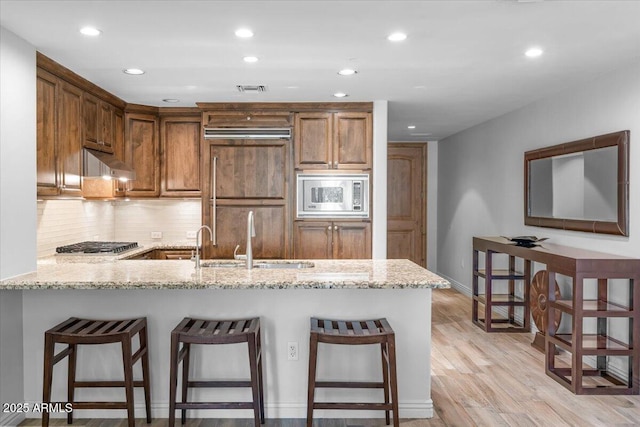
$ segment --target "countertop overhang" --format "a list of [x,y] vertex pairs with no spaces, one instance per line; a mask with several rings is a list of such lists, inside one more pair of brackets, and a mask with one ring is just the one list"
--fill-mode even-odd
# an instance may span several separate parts
[[8,290],[41,289],[318,289],[363,289],[450,288],[448,281],[408,260],[294,260],[314,263],[314,267],[297,269],[274,269],[218,268],[206,267],[196,270],[193,262],[186,260],[129,260],[117,258],[111,262],[97,262],[96,258],[79,259],[55,257],[39,261],[37,271],[1,281],[0,289]]

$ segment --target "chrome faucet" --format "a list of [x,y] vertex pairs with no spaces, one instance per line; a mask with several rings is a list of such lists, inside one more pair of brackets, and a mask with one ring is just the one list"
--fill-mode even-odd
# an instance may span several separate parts
[[256,237],[254,218],[254,211],[249,211],[247,219],[247,235],[246,252],[244,255],[236,254],[240,246],[241,245],[237,245],[234,251],[234,259],[238,260],[241,259],[245,259],[246,263],[247,269],[252,269],[253,265],[252,241],[252,237]]
[[195,263],[195,267],[196,269],[200,269],[200,257],[198,241],[202,230],[205,229],[209,230],[210,236],[210,241],[213,242],[213,233],[210,227],[206,225],[203,225],[197,230],[196,235],[196,252],[195,257],[191,259],[196,262]]

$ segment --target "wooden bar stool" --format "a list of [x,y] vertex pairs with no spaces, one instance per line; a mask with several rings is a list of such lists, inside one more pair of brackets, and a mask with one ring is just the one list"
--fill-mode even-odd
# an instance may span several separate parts
[[[173,427],[175,423],[175,409],[182,410],[181,419],[183,425],[186,421],[186,409],[253,409],[255,426],[259,425],[264,423],[263,375],[261,351],[260,322],[259,318],[231,320],[207,320],[188,318],[184,318],[171,334],[170,398],[169,419],[169,426]],[[191,344],[229,344],[247,342],[248,346],[250,370],[250,380],[194,381],[189,381],[189,358]],[[252,402],[187,402],[187,392],[189,387],[252,387]],[[178,371],[180,362],[183,362],[182,371],[182,402],[177,402],[177,395]]]
[[[68,356],[68,402],[73,405],[73,411],[77,409],[127,409],[128,427],[133,427],[135,423],[134,410],[134,387],[143,387],[145,396],[146,416],[147,423],[151,423],[149,365],[147,339],[146,318],[142,318],[122,320],[91,320],[72,317],[45,332],[43,402],[51,404],[51,394],[54,365]],[[124,370],[124,381],[76,381],[76,371],[77,346],[114,343],[121,342]],[[75,402],[74,397],[75,388],[84,388],[87,387],[125,387],[126,402]],[[134,381],[133,376],[133,365],[141,359],[143,381]],[[139,338],[139,348],[134,355],[132,347],[132,339],[137,333]],[[44,411],[42,417],[42,427],[49,426],[49,411]],[[55,343],[60,343],[69,345],[66,349],[55,355]],[[68,412],[66,420],[70,425],[73,421],[73,412]]]
[[[395,333],[385,318],[373,320],[354,321],[330,320],[311,318],[307,416],[307,427],[312,427],[314,409],[341,409],[358,410],[369,409],[385,411],[386,425],[390,424],[390,410],[393,411],[393,427],[399,427],[395,341]],[[350,345],[380,344],[382,359],[382,382],[323,381],[316,381],[316,372],[318,343]],[[317,387],[330,388],[382,388],[384,392],[384,403],[317,402],[314,399],[315,391]]]

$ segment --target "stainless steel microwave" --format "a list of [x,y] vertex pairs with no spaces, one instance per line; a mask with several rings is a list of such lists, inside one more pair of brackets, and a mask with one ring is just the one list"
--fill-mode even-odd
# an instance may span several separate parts
[[369,174],[312,174],[298,173],[297,178],[297,218],[369,218]]

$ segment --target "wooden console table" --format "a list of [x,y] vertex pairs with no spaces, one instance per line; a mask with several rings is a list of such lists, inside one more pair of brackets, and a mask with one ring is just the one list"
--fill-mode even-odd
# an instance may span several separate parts
[[[474,269],[473,321],[487,331],[491,329],[491,306],[496,305],[507,305],[509,309],[509,322],[513,323],[512,308],[521,304],[528,308],[528,288],[530,280],[532,262],[544,263],[549,273],[547,324],[545,339],[545,368],[547,375],[576,394],[640,394],[640,259],[636,259],[547,243],[533,248],[519,247],[503,237],[473,237]],[[495,302],[492,293],[491,281],[496,279],[521,280],[525,281],[525,292],[518,298],[513,292],[513,282],[509,283],[509,292]],[[568,299],[555,300],[555,274],[561,274],[572,279],[572,296]],[[624,340],[608,336],[608,320],[614,318],[628,319],[628,338]],[[608,371],[608,357],[617,356],[625,358],[628,364],[626,378],[620,378]],[[509,255],[509,268],[506,274],[493,271],[491,257],[494,252]],[[556,310],[571,316],[571,332],[563,333],[556,331],[554,320]],[[624,286],[628,286],[626,303],[620,304],[609,300],[609,289],[613,286]],[[597,279],[597,299],[584,299],[584,279]],[[595,318],[596,333],[584,333],[584,318]],[[556,347],[572,353],[568,366],[556,356]],[[524,259],[524,274],[515,273],[515,258]],[[485,271],[478,269],[478,252],[485,252]],[[478,318],[478,303],[485,303],[485,317],[481,323]],[[478,292],[478,277],[485,277],[485,294]],[[585,367],[584,357],[595,357],[596,367]],[[525,308],[525,318],[519,329],[527,331],[529,311]]]

